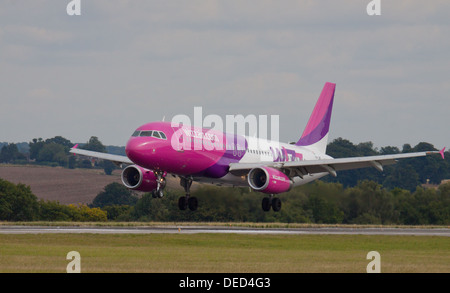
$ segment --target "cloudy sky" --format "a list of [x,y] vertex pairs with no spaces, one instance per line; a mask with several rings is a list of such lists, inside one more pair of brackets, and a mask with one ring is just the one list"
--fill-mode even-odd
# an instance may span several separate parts
[[450,0],[381,0],[381,16],[368,16],[365,9],[370,0],[277,0],[157,0],[81,0],[81,16],[68,16],[65,9],[70,0],[1,0],[0,8],[0,141],[20,142],[39,137],[46,139],[60,134],[73,142],[85,142],[94,135],[107,145],[124,145],[135,128],[145,123],[165,118],[169,122],[174,115],[185,114],[193,118],[194,106],[203,106],[203,115],[216,114],[225,119],[225,115],[279,115],[281,141],[293,141],[299,138],[325,82],[337,83],[330,138],[344,137],[355,143],[371,141],[378,147],[390,145],[401,147],[406,143],[430,142],[437,148],[450,145],[449,129],[450,121]]

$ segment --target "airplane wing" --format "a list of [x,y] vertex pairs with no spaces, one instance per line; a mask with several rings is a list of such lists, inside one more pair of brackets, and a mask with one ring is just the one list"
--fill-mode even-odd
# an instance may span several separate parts
[[441,153],[438,151],[432,151],[428,152],[422,152],[375,156],[355,157],[332,159],[293,161],[284,162],[250,163],[231,163],[229,170],[232,174],[240,176],[247,174],[251,169],[264,166],[289,171],[288,174],[292,177],[298,176],[302,177],[308,174],[311,174],[327,172],[336,177],[338,171],[370,167],[375,167],[378,171],[383,171],[383,166],[395,164],[398,159],[421,157],[436,153]]
[[92,151],[85,150],[83,149],[78,149],[76,145],[75,147],[71,148],[70,153],[86,156],[90,157],[94,157],[97,158],[111,161],[118,165],[123,164],[121,163],[130,164],[134,164],[128,157],[119,155],[115,155],[111,154]]

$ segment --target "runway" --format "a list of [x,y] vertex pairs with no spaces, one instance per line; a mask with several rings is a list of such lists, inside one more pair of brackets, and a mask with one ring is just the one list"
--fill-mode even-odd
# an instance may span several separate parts
[[66,233],[73,234],[138,234],[175,233],[184,234],[211,233],[259,234],[275,234],[298,235],[390,235],[437,236],[450,237],[450,228],[366,228],[338,227],[316,228],[250,228],[217,226],[166,226],[144,227],[139,226],[135,227],[99,227],[51,226],[0,226],[0,234],[62,234]]

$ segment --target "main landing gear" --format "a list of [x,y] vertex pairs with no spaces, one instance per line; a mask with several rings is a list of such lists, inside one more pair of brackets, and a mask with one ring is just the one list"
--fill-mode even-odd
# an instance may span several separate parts
[[198,201],[196,197],[190,197],[190,188],[192,184],[192,179],[188,178],[181,178],[180,181],[180,185],[185,189],[186,195],[187,196],[181,197],[179,198],[178,205],[180,210],[186,210],[188,206],[190,210],[193,211],[197,210],[198,206]]
[[273,194],[268,197],[263,198],[262,203],[262,208],[264,212],[270,211],[271,207],[273,210],[273,211],[277,212],[281,210],[281,201],[279,198],[275,197],[273,197]]

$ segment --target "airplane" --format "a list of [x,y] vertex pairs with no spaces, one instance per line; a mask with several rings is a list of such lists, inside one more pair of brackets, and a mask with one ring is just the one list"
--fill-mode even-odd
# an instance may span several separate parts
[[180,185],[185,189],[185,196],[179,197],[178,206],[180,210],[198,210],[198,199],[189,193],[193,181],[214,184],[221,186],[244,186],[268,195],[262,199],[262,208],[265,212],[272,210],[276,212],[281,210],[281,201],[276,195],[286,192],[295,187],[318,179],[326,175],[337,176],[338,171],[370,167],[383,171],[384,166],[394,164],[399,159],[427,156],[434,153],[440,153],[443,158],[445,149],[434,151],[332,159],[326,152],[336,84],[326,82],[302,135],[296,143],[285,143],[202,128],[162,121],[144,124],[135,130],[126,145],[126,156],[115,155],[79,149],[77,145],[70,150],[71,153],[112,161],[118,165],[127,164],[121,175],[122,182],[127,188],[138,191],[151,192],[154,198],[163,198],[166,182],[166,176],[169,174],[180,179]]

